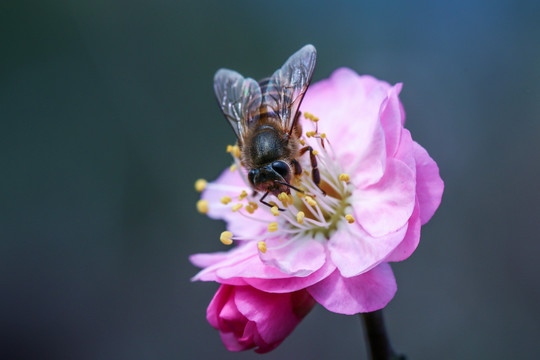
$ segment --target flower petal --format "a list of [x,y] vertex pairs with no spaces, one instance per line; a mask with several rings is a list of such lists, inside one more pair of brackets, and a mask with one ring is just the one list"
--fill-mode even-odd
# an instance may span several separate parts
[[325,248],[320,241],[307,237],[301,237],[289,239],[267,239],[267,250],[265,254],[261,253],[260,257],[265,264],[272,266],[291,276],[296,276],[303,277],[307,276],[321,268],[324,264],[326,260]]
[[376,238],[367,233],[360,227],[353,224],[346,224],[347,228],[337,232],[330,239],[328,245],[332,261],[337,267],[342,276],[349,278],[367,272],[379,264],[402,242],[407,230],[407,224],[398,230],[389,234]]
[[400,83],[395,85],[388,90],[387,97],[384,101],[381,106],[379,118],[384,130],[387,156],[392,156],[395,154],[400,143],[401,134],[403,129],[402,124],[402,119],[404,116],[399,98],[399,94],[402,88],[402,84]]
[[350,278],[346,278],[340,275],[339,271],[337,270],[327,278],[307,289],[316,301],[330,311],[343,314],[350,315],[358,313],[371,312],[385,307],[395,294],[397,287],[394,276],[390,267],[387,263],[383,263],[366,273]]
[[352,205],[356,214],[356,218],[367,232],[375,237],[379,237],[395,231],[403,227],[407,222],[413,211],[415,202],[415,183],[414,172],[405,164],[399,160],[389,159],[386,168],[384,175],[379,182],[375,184],[356,192],[352,201]]
[[444,183],[441,178],[439,173],[439,169],[435,161],[432,159],[424,148],[415,142],[413,147],[417,168],[416,173],[417,180],[416,189],[420,206],[420,217],[422,225],[428,222],[440,204],[444,188]]
[[384,262],[395,262],[404,260],[411,256],[416,249],[419,243],[420,239],[421,227],[419,213],[419,206],[417,200],[415,207],[408,224],[407,231],[402,242],[385,258]]
[[236,289],[234,301],[240,312],[250,321],[256,324],[257,332],[266,344],[272,344],[271,348],[262,348],[257,352],[266,352],[271,350],[280,343],[291,333],[301,320],[311,309],[315,303],[311,297],[304,291],[299,294],[292,293],[278,294],[272,294],[259,291],[248,286],[243,286]]
[[330,261],[326,261],[322,267],[313,273],[305,277],[293,277],[269,279],[255,278],[246,278],[244,279],[246,283],[259,290],[271,293],[277,293],[292,292],[306,288],[320,281],[330,275],[336,268],[334,264]]

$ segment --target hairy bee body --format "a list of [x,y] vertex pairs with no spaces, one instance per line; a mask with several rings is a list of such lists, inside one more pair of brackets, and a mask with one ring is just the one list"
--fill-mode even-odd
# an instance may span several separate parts
[[266,204],[263,200],[269,193],[277,196],[280,192],[290,193],[292,176],[301,172],[300,165],[296,159],[301,153],[299,138],[302,132],[299,120],[299,106],[308,87],[314,70],[316,59],[316,51],[312,45],[306,45],[294,54],[270,77],[259,82],[252,79],[243,77],[235,71],[224,69],[219,70],[214,77],[214,89],[220,107],[237,136],[241,154],[241,163],[248,171],[248,178],[253,189],[265,193],[261,201]]

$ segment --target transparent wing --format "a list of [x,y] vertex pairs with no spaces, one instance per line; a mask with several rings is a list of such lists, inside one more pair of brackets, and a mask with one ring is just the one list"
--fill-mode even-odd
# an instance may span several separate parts
[[249,125],[248,122],[252,114],[259,109],[261,102],[261,91],[258,83],[254,79],[246,78],[234,71],[226,69],[219,69],[214,76],[214,89],[217,100],[223,113],[232,127],[239,141],[242,142],[243,137]]
[[305,45],[288,59],[281,68],[276,71],[270,78],[262,100],[263,105],[270,106],[279,117],[284,128],[290,132],[291,128],[294,124],[294,118],[299,108],[305,93],[310,83],[316,64],[316,48],[312,45]]

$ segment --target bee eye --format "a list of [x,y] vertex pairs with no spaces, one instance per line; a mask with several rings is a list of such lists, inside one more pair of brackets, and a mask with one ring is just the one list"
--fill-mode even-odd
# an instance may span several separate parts
[[283,161],[275,161],[271,165],[273,169],[287,181],[291,180],[290,179],[290,169],[288,165]]
[[255,184],[254,181],[256,173],[257,175],[257,170],[253,169],[248,172],[248,178],[249,182],[253,185]]

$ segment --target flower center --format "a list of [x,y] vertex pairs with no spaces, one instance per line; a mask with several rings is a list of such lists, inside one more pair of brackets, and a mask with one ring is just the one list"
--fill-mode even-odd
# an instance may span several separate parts
[[[310,145],[314,149],[310,155],[305,154],[297,159],[301,164],[303,169],[302,174],[295,176],[291,181],[291,185],[302,191],[291,190],[291,194],[281,193],[272,201],[270,196],[266,198],[271,207],[263,205],[258,202],[260,195],[247,195],[253,192],[246,188],[237,196],[224,195],[220,201],[222,205],[229,207],[231,211],[256,221],[267,222],[267,232],[256,238],[245,238],[226,232],[222,233],[221,240],[224,244],[231,244],[233,240],[242,240],[257,241],[259,250],[264,253],[267,249],[265,239],[282,237],[293,241],[298,238],[305,237],[329,239],[342,223],[354,223],[350,201],[353,188],[348,175],[344,174],[340,165],[335,158],[331,143],[324,133],[318,133],[318,118],[308,113],[304,113],[304,117],[314,123],[314,130],[305,132],[305,137],[298,140],[302,146]],[[241,167],[240,160],[240,153],[238,147],[229,145],[226,150],[234,156],[235,164],[231,167],[231,171],[236,171]],[[199,179],[195,186],[199,192],[207,186],[221,186],[217,184],[207,184]],[[197,205],[200,212],[207,212],[209,204],[201,199]],[[270,213],[275,221],[266,220],[269,216],[257,216],[256,211]],[[239,171],[247,187],[249,183],[245,171]],[[312,169],[311,155],[315,157],[318,170]],[[318,171],[320,176],[313,176],[313,171]],[[318,179],[318,185],[313,179]]]

